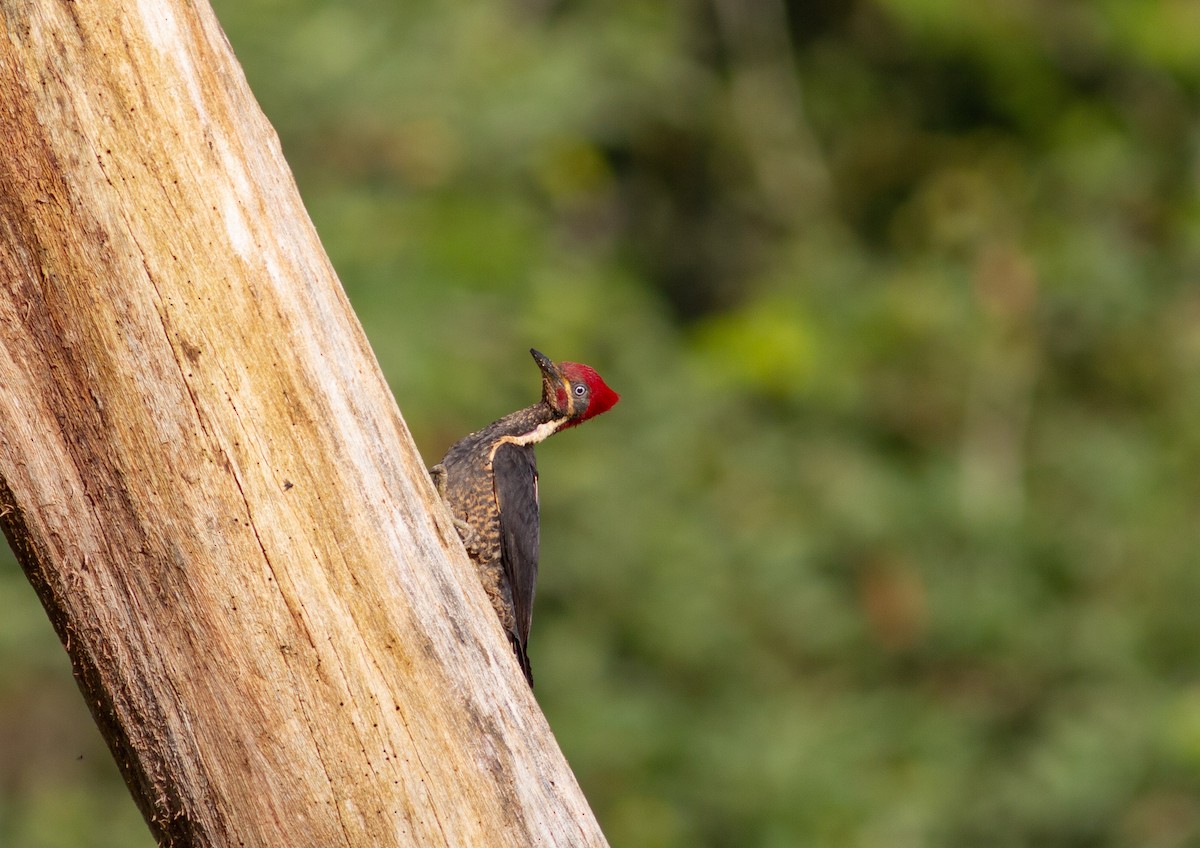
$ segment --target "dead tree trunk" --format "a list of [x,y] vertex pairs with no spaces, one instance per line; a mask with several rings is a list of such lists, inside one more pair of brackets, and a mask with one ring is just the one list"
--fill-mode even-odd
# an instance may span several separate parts
[[603,845],[602,836],[528,688],[444,513],[367,344],[305,213],[273,132],[258,108],[213,14],[203,0],[0,0],[0,522],[72,658],[79,685],[155,835],[162,844],[194,846]]

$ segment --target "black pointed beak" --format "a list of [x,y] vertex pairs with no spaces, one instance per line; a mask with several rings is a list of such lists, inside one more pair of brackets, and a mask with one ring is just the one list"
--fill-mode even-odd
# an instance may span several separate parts
[[562,379],[558,369],[551,360],[539,351],[531,347],[530,352],[535,361],[542,372],[546,380],[557,382]]

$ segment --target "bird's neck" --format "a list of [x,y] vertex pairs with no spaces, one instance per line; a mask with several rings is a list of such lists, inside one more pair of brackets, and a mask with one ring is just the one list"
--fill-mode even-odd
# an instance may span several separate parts
[[537,444],[555,432],[567,423],[567,418],[557,413],[546,402],[540,402],[534,405],[514,412],[498,420],[486,428],[491,438],[509,437],[505,440],[517,444],[526,445]]

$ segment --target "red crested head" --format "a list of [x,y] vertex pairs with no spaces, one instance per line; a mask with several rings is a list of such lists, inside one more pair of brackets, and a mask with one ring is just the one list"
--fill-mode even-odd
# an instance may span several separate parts
[[572,424],[577,424],[611,409],[619,401],[620,396],[606,384],[599,374],[591,366],[570,362],[561,362],[559,366],[560,373],[575,387],[573,391],[577,394],[580,383],[587,387],[586,398],[586,405],[577,405]]
[[612,408],[619,401],[619,395],[609,387],[592,367],[578,363],[564,362],[554,365],[547,357],[535,350],[530,351],[543,373],[543,401],[550,404],[555,411],[569,419],[565,427],[575,426]]

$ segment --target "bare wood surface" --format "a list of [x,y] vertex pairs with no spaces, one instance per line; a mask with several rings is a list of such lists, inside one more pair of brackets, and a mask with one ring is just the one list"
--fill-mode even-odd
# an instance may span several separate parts
[[204,0],[0,0],[0,514],[0,521],[70,654],[82,690],[159,842],[169,845],[326,846],[604,845],[603,837],[527,686],[432,487],[380,371],[305,213],[274,134],[253,99],[223,34]]

